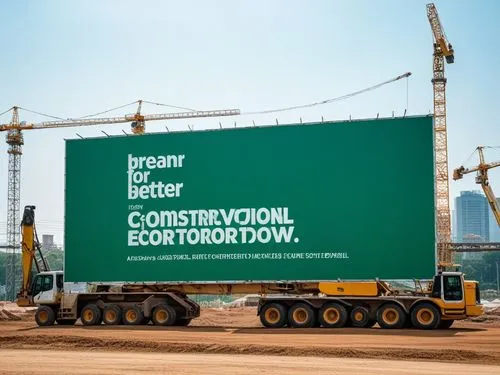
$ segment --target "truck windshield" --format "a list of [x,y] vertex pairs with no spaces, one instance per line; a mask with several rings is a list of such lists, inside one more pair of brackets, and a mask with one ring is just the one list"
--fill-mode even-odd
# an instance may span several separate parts
[[46,291],[52,290],[53,286],[53,276],[51,275],[37,275],[35,279],[33,286],[33,290],[32,295],[35,296],[41,292]]
[[462,285],[460,276],[444,276],[444,299],[451,301],[461,301],[463,298]]

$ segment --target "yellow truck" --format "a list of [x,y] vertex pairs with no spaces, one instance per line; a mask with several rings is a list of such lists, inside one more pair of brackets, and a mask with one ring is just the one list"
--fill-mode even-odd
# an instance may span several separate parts
[[[91,292],[79,293],[64,289],[64,271],[51,271],[44,257],[36,235],[34,215],[35,206],[25,206],[22,224],[22,285],[16,302],[21,306],[38,306],[35,318],[38,325],[73,324],[79,319],[83,325],[120,325],[153,324],[162,326],[187,325],[200,314],[200,306],[187,296],[199,294],[261,294],[257,311],[263,326],[270,328],[280,328],[284,327],[303,328],[313,327],[338,328],[349,326],[363,328],[372,327],[376,322],[383,329],[417,328],[422,329],[445,329],[450,327],[454,321],[483,314],[478,281],[466,281],[462,272],[439,272],[432,280],[415,282],[415,288],[404,290],[392,287],[388,282],[379,280],[369,281],[331,281],[280,283],[222,283],[204,284],[188,283],[102,284],[94,285]],[[32,276],[33,264],[39,272]]]

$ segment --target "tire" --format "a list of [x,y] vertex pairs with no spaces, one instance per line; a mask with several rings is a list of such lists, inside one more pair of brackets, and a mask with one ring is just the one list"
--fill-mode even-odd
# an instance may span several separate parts
[[411,320],[414,327],[418,329],[424,329],[428,330],[437,328],[441,321],[440,312],[434,305],[427,303],[421,303],[414,307],[411,312]]
[[366,326],[363,328],[371,328],[378,322],[374,319],[370,319]]
[[121,307],[115,304],[111,304],[106,306],[103,311],[103,322],[107,325],[118,325],[121,323],[122,319],[122,311]]
[[286,307],[278,303],[266,303],[262,308],[260,312],[260,320],[263,325],[268,328],[281,328],[285,326],[288,322],[287,315],[287,311]]
[[190,318],[187,319],[185,318],[181,319],[177,319],[174,325],[177,326],[188,326],[190,323],[192,319]]
[[318,316],[320,322],[323,327],[328,328],[341,328],[345,326],[347,322],[349,317],[346,308],[341,304],[335,302],[331,302],[323,305],[320,310]]
[[288,310],[288,320],[291,327],[296,328],[309,328],[314,327],[316,319],[314,309],[309,305],[305,303],[296,303]]
[[448,329],[453,325],[454,321],[455,320],[441,320],[440,324],[438,325],[438,329]]
[[399,329],[403,328],[405,324],[407,319],[406,314],[402,308],[398,305],[394,303],[389,303],[380,307],[377,311],[377,322],[381,328],[386,329]]
[[58,319],[57,322],[58,325],[74,325],[76,321],[75,319]]
[[350,316],[350,319],[352,323],[352,326],[358,328],[368,328],[372,327],[375,322],[375,321],[371,320],[369,310],[365,307],[361,306],[357,306],[352,309]]
[[35,314],[35,319],[38,326],[52,326],[56,320],[56,316],[55,312],[52,307],[43,305],[42,305],[40,306],[39,306]]
[[96,305],[94,304],[89,304],[85,306],[84,306],[80,314],[80,319],[83,325],[89,326],[94,325],[100,325],[102,321],[102,312],[100,308]]
[[175,324],[176,320],[176,311],[171,306],[164,304],[160,304],[155,307],[152,311],[152,315],[151,319],[154,325],[163,326],[171,326]]
[[134,305],[130,306],[128,306],[124,308],[123,309],[122,317],[122,321],[124,325],[140,325],[143,319],[144,319],[144,315],[142,311],[138,306]]

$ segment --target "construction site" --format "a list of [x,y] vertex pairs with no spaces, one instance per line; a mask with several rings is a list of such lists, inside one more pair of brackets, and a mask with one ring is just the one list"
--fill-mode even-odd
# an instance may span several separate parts
[[[140,99],[97,112],[96,101],[67,105],[66,111],[89,111],[90,115],[53,115],[58,107],[28,97],[0,113],[0,132],[6,136],[6,152],[1,158],[6,201],[5,237],[0,236],[0,373],[131,374],[141,372],[185,374],[307,373],[426,374],[498,374],[500,367],[500,200],[493,193],[500,160],[497,128],[482,123],[470,131],[463,124],[469,115],[453,82],[463,89],[464,73],[448,75],[471,51],[459,26],[467,12],[442,0],[442,16],[434,3],[415,3],[396,24],[405,31],[395,39],[406,45],[404,35],[416,45],[405,73],[403,57],[392,64],[382,53],[379,67],[352,80],[328,77],[336,87],[325,85],[318,59],[308,56],[289,69],[307,69],[297,76],[300,95],[286,87],[287,75],[272,74],[285,85],[257,86],[285,94],[280,100],[271,92],[254,101],[245,90],[253,81],[222,80],[221,69],[209,63],[210,48],[206,50],[206,71],[187,69],[195,51],[179,52],[179,71],[193,77],[214,76],[224,94],[212,97],[204,88],[195,96],[180,88],[179,95],[190,107]],[[310,28],[289,38],[256,8],[243,3],[212,14],[229,23],[204,33],[187,28],[187,19],[169,14],[167,45],[186,48],[182,39],[198,38],[219,51],[251,53],[243,47],[224,45],[234,37],[278,48],[274,41],[247,30],[229,35],[227,27],[254,19],[277,38],[295,40],[306,50],[312,35],[342,27],[343,17],[336,25],[320,26],[311,22]],[[57,10],[77,23],[58,22],[59,31],[90,23],[102,31],[98,37],[74,32],[84,40],[93,40],[102,54],[112,57],[118,40],[108,22],[122,23],[134,13],[128,4],[99,4],[99,15],[80,7]],[[312,5],[267,4],[269,15],[284,11],[292,20],[319,16],[335,10],[353,16],[352,4],[319,1]],[[89,58],[90,71],[111,79],[123,68],[97,57]],[[393,29],[375,27],[373,38],[382,46]],[[204,23],[213,10],[201,4],[193,16]],[[63,32],[50,37],[69,50],[75,48]],[[190,10],[190,6],[169,3],[153,5],[161,10]],[[156,42],[161,40],[154,22],[140,21]],[[496,12],[481,2],[471,16],[479,24],[479,14]],[[30,19],[48,11],[36,7],[25,16]],[[343,75],[356,77],[355,65],[347,64]],[[339,48],[352,48],[347,41],[334,39]],[[227,62],[225,75],[240,74]],[[402,16],[407,10],[399,5],[390,11]],[[149,96],[158,93],[152,86],[140,90]],[[488,15],[483,28],[497,27]],[[439,15],[452,30],[449,40]],[[289,52],[282,46],[276,62]],[[165,60],[163,51],[150,53]]]

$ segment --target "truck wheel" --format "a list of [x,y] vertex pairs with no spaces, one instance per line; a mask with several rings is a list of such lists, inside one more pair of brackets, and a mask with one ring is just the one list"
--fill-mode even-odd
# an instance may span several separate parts
[[389,303],[382,306],[377,310],[377,321],[380,327],[386,329],[401,329],[405,325],[406,319],[406,315],[402,308],[398,305],[393,303]]
[[350,316],[352,323],[353,327],[364,328],[368,328],[372,326],[375,322],[371,320],[369,315],[369,311],[366,307],[360,306],[355,306],[351,312]]
[[93,304],[89,304],[85,306],[84,307],[81,312],[80,317],[82,324],[87,326],[94,325],[100,325],[102,321],[102,313],[100,309],[97,305]]
[[296,303],[289,309],[288,316],[289,321],[291,327],[296,328],[309,328],[314,326],[316,318],[315,317],[315,313],[312,307],[305,303]]
[[54,324],[56,318],[55,316],[55,312],[50,306],[46,306],[42,305],[43,306],[39,306],[36,312],[35,317],[36,323],[40,326],[50,326]]
[[119,306],[115,304],[111,304],[106,306],[103,311],[103,322],[107,325],[118,325],[121,323],[122,319],[122,310]]
[[434,305],[427,303],[422,303],[413,308],[411,312],[411,320],[415,328],[422,329],[434,329],[438,327],[441,321],[440,313],[438,309]]
[[440,324],[438,325],[438,329],[448,329],[453,325],[454,321],[455,320],[441,320]]
[[171,306],[164,304],[160,304],[155,307],[152,312],[152,320],[154,325],[165,326],[171,326],[175,324],[176,318],[176,312]]
[[60,325],[74,325],[76,321],[75,319],[57,319],[57,324]]
[[260,320],[263,325],[268,328],[281,328],[287,324],[287,312],[286,307],[278,303],[266,303],[262,308],[260,312]]
[[123,309],[122,320],[124,325],[137,325],[141,324],[142,320],[144,319],[144,315],[142,311],[138,306],[134,305],[132,306],[128,306],[124,308]]
[[346,308],[342,305],[338,303],[333,302],[324,304],[319,312],[319,319],[323,327],[328,328],[339,328],[344,327],[348,319],[348,314]]

